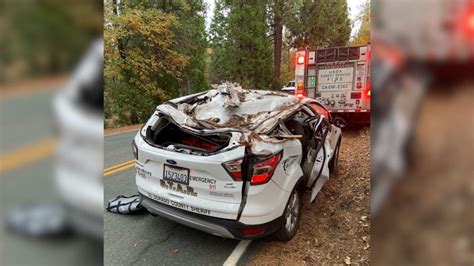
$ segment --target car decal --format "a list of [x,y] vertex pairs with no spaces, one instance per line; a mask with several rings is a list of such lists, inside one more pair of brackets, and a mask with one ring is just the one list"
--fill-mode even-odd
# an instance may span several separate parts
[[160,186],[165,189],[175,191],[173,192],[178,192],[182,194],[189,195],[196,197],[198,194],[193,190],[195,189],[189,186],[179,184],[169,181],[160,180]]
[[227,197],[233,198],[235,196],[231,193],[221,192],[212,191],[209,191],[209,194],[212,196]]
[[183,203],[178,202],[168,199],[153,194],[148,192],[148,197],[154,200],[158,201],[167,205],[172,206],[178,208],[196,213],[207,215],[211,215],[211,211],[207,209],[191,206],[188,205]]
[[217,181],[215,179],[207,178],[208,177],[192,176],[193,175],[189,176],[189,178],[190,180],[204,183],[211,184],[215,185]]
[[151,172],[146,170],[138,165],[137,163],[135,167],[137,171],[137,174],[141,177],[145,179],[148,177],[151,177]]

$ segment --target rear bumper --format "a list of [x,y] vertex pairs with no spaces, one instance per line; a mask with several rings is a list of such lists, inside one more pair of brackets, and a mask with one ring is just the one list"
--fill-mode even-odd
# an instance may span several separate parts
[[[267,223],[258,225],[247,225],[237,221],[212,217],[190,212],[169,206],[149,198],[146,196],[140,193],[142,197],[142,205],[152,214],[161,216],[174,221],[193,228],[226,238],[243,239],[254,239],[267,236],[277,231],[281,226],[283,222],[281,217]],[[256,235],[244,235],[241,230],[246,229],[252,229],[255,228],[266,228],[263,233]]]

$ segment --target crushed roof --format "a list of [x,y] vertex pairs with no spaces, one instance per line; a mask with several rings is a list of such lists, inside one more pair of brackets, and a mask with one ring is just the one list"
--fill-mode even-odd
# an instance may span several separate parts
[[246,90],[237,84],[233,83],[225,83],[215,87],[215,89],[190,97],[185,97],[181,100],[173,101],[173,107],[169,105],[165,104],[158,106],[158,110],[168,114],[177,122],[192,128],[199,129],[206,127],[210,129],[232,128],[246,131],[252,131],[256,133],[264,133],[278,123],[279,119],[284,118],[292,113],[300,107],[301,103],[296,97],[288,94],[271,91],[255,90]]

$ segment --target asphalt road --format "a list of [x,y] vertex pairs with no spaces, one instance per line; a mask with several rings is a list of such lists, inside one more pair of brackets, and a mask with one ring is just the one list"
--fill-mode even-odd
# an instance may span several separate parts
[[[222,265],[240,241],[214,236],[176,223],[166,219],[145,214],[128,216],[108,213],[104,211],[104,248],[101,242],[78,235],[67,235],[62,237],[34,239],[13,233],[3,227],[3,222],[7,211],[25,204],[60,203],[61,199],[56,190],[54,180],[54,152],[50,152],[31,162],[21,162],[14,168],[1,172],[0,181],[0,236],[2,243],[0,250],[0,265],[103,265],[157,264],[164,265],[181,265],[185,264],[212,265]],[[55,123],[50,105],[55,91],[48,90],[27,95],[17,96],[0,100],[0,123],[2,127],[0,137],[0,155],[7,155],[19,149],[28,149],[46,139],[54,139]],[[130,160],[132,156],[130,143],[136,131],[105,137],[105,147],[104,169]],[[134,179],[135,169],[131,167],[104,177],[104,202],[118,195],[132,195],[137,193]]]
[[[154,217],[148,214],[128,215],[120,215],[104,212],[104,265],[148,265],[152,264],[167,265],[222,265],[240,241],[218,237],[182,225],[161,217]],[[130,144],[133,137],[137,131],[114,135],[105,138],[105,168],[133,159]],[[104,177],[104,202],[119,195],[133,195],[137,193],[135,182],[135,169],[131,167],[120,172]]]
[[[49,152],[41,155],[39,159],[29,162],[19,162],[15,168],[0,172],[0,231],[1,244],[0,253],[0,265],[101,265],[103,260],[102,243],[79,235],[70,235],[62,237],[46,239],[36,239],[12,233],[2,225],[7,211],[26,204],[60,203],[61,199],[56,191],[54,181],[54,152]],[[0,156],[8,155],[18,149],[27,149],[46,139],[54,139],[54,121],[51,109],[51,103],[55,90],[49,90],[25,95],[9,97],[0,100]]]
[[49,90],[27,95],[15,96],[5,98],[0,100],[0,123],[1,127],[0,136],[0,149],[1,153],[5,153],[19,147],[26,146],[35,142],[52,136],[54,131],[54,122],[51,102],[56,90]]

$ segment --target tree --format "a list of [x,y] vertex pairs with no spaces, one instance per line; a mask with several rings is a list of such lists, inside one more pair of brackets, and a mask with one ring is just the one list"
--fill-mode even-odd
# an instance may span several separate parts
[[359,20],[361,24],[360,28],[357,33],[353,40],[351,42],[352,45],[366,45],[370,43],[370,14],[371,16],[370,9],[370,2],[367,0],[364,4],[361,13],[358,18],[357,20]]
[[167,100],[207,89],[208,85],[205,77],[206,69],[206,64],[205,60],[207,45],[204,20],[206,7],[202,0],[178,0],[174,1],[166,0],[107,0],[105,4],[105,88],[106,118],[118,119],[118,124],[132,124],[144,122],[157,105]]
[[75,1],[47,0],[38,1],[20,0],[8,0],[2,2],[1,7],[0,25],[1,31],[0,45],[1,49],[0,56],[0,82],[14,82],[24,78],[68,72],[77,62],[92,40],[102,34],[102,5],[100,1],[93,0]]
[[211,83],[218,83],[225,80],[231,80],[230,67],[227,63],[231,60],[231,56],[229,52],[231,44],[228,35],[228,31],[229,27],[228,18],[230,7],[226,4],[225,0],[216,0],[214,10],[214,15],[210,27],[209,35],[210,43],[210,73],[209,78]]
[[[250,4],[245,1],[242,0],[238,1],[217,1],[216,4],[215,16],[211,26],[211,45],[212,49],[211,68],[215,72],[211,77],[240,82],[245,88],[254,89],[268,89],[272,79],[272,46],[268,34],[266,6],[266,1],[261,0],[257,0]],[[221,81],[213,79],[214,83]]]
[[308,46],[314,49],[321,48],[347,45],[349,40],[351,29],[351,22],[348,15],[348,9],[346,0],[304,0],[298,15],[300,20],[292,24],[288,25],[289,30],[292,41],[292,46],[298,48]]
[[293,25],[297,23],[299,19],[297,15],[298,13],[298,9],[301,8],[302,0],[295,1],[279,0],[270,0],[268,4],[269,5],[270,27],[273,33],[272,35],[273,39],[273,66],[274,72],[272,85],[272,89],[279,89],[281,85],[280,77],[281,73],[283,38],[283,29],[285,25]]
[[[169,99],[175,92],[165,85],[170,79],[179,80],[183,77],[183,72],[189,61],[187,57],[179,53],[176,48],[177,39],[175,33],[179,23],[174,15],[167,14],[158,9],[137,5],[130,5],[122,1],[119,8],[120,15],[110,13],[111,7],[106,7],[106,14],[104,35],[105,43],[104,51],[105,63],[104,75],[106,108],[114,108],[105,114],[115,113],[122,123],[132,124],[146,121],[150,114],[158,103]],[[105,5],[113,5],[109,1]]]
[[176,18],[179,25],[176,29],[175,33],[176,37],[176,47],[178,52],[186,56],[189,60],[187,65],[183,71],[183,79],[174,81],[170,80],[170,84],[179,93],[175,96],[180,96],[208,89],[208,84],[205,77],[206,67],[205,59],[208,45],[206,35],[205,24],[206,6],[202,0],[176,0],[172,1],[166,0],[155,0],[153,6],[169,14],[173,14]]
[[284,46],[285,49],[282,50],[282,60],[281,69],[280,84],[285,84],[289,81],[295,79],[295,59],[296,53],[294,50],[290,50],[287,46]]

